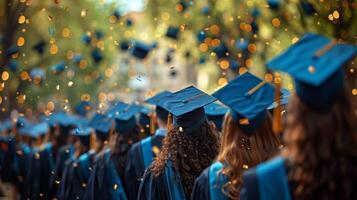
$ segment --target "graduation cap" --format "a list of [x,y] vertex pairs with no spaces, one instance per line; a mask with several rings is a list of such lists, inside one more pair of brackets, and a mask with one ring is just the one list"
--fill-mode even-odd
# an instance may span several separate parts
[[139,106],[133,104],[131,105],[121,102],[117,104],[116,104],[112,110],[110,112],[108,116],[110,116],[115,119],[115,125],[116,131],[120,134],[130,134],[132,130],[136,127],[136,123],[135,114],[140,110]]
[[135,57],[139,59],[143,59],[146,58],[147,54],[150,52],[151,48],[151,46],[146,44],[142,42],[136,41],[133,42],[133,46],[130,50],[130,53]]
[[354,45],[344,44],[317,34],[306,33],[299,41],[292,45],[286,50],[267,63],[268,68],[275,70],[286,72],[292,76],[295,82],[295,87],[296,93],[304,103],[308,105],[312,110],[321,111],[328,109],[334,102],[343,90],[344,82],[344,75],[341,67],[357,55],[357,46]]
[[124,51],[128,50],[130,46],[130,42],[126,40],[123,40],[120,44],[120,49]]
[[269,8],[270,8],[274,10],[278,9],[281,3],[281,0],[267,0],[267,2],[269,6]]
[[197,35],[197,40],[202,43],[206,38],[206,33],[203,31],[199,31],[199,33]]
[[211,8],[210,6],[205,6],[201,9],[201,13],[205,15],[206,15],[210,14]]
[[246,50],[248,49],[249,41],[246,39],[245,39],[241,38],[243,39],[238,39],[235,44],[236,48],[240,50]]
[[89,35],[85,34],[83,36],[82,34],[81,40],[84,44],[89,45],[91,44],[91,41],[92,39]]
[[306,15],[309,16],[313,15],[316,11],[314,7],[311,3],[303,1],[300,1],[300,3],[301,7]]
[[18,62],[16,60],[12,59],[10,59],[7,64],[8,68],[12,71],[14,72],[17,71],[17,70],[19,66]]
[[240,128],[248,134],[250,133],[260,126],[264,118],[265,118],[268,106],[274,102],[275,90],[273,86],[250,73],[246,72],[228,83],[228,84],[213,94],[214,96],[231,109],[232,118],[236,121]]
[[16,121],[15,126],[18,128],[24,127],[29,125],[29,122],[25,119],[27,118],[21,117],[17,118]]
[[257,24],[256,20],[253,20],[250,25],[251,25],[252,29],[253,34],[254,33],[257,33],[259,30],[258,24]]
[[163,108],[162,107],[158,105],[160,100],[166,96],[167,96],[173,93],[170,92],[165,90],[145,100],[145,103],[151,104],[156,106],[155,110],[157,117],[161,119],[162,120],[166,121],[169,113],[168,112],[168,111]]
[[111,16],[113,16],[117,19],[115,20],[119,20],[119,19],[121,16],[120,12],[118,10],[114,10]]
[[85,116],[87,113],[93,109],[93,106],[91,102],[87,101],[81,101],[75,108],[76,113],[82,116]]
[[259,8],[255,7],[251,10],[251,14],[253,17],[257,17],[260,16],[261,12],[260,12]]
[[220,131],[222,130],[222,126],[225,114],[227,113],[229,109],[226,107],[220,104],[216,103],[213,103],[209,104],[204,107],[208,120],[209,120],[215,123],[217,129]]
[[27,129],[27,134],[29,134],[29,136],[33,138],[37,138],[41,136],[46,134],[49,130],[49,125],[47,123],[43,122],[40,123],[32,125],[29,127],[24,127],[24,129]]
[[103,31],[97,30],[96,29],[95,34],[96,39],[100,40],[101,39],[105,36],[104,35]]
[[199,64],[204,64],[206,61],[206,57],[204,56],[200,56],[199,60]]
[[70,134],[78,137],[80,141],[80,143],[88,147],[90,146],[90,135],[92,132],[94,130],[90,127],[85,126],[81,126],[74,129],[70,132]]
[[92,58],[95,63],[97,64],[102,61],[103,57],[102,53],[101,52],[98,48],[94,48],[96,49],[92,50],[91,55]]
[[94,129],[96,133],[97,136],[103,140],[106,140],[108,137],[112,126],[113,120],[105,115],[96,113],[90,121],[88,125],[90,127]]
[[47,45],[47,43],[45,41],[41,40],[40,42],[36,43],[33,47],[34,50],[41,55],[43,54]]
[[51,67],[51,71],[55,74],[59,74],[65,70],[66,66],[65,62],[61,62],[57,64],[56,64]]
[[10,57],[15,54],[19,53],[19,48],[15,46],[12,46],[6,50],[5,53],[6,56]]
[[84,58],[83,59],[83,55],[79,54],[76,54],[73,58],[73,61],[78,65]]
[[225,47],[227,46],[221,43],[219,46],[215,47],[214,47],[212,51],[216,54],[217,58],[219,59],[223,58],[228,57],[229,52],[227,47]]
[[178,27],[175,27],[171,26],[169,27],[168,28],[166,34],[166,36],[173,39],[177,39],[178,37],[179,31],[180,31]]
[[195,86],[190,86],[174,93],[167,95],[163,96],[157,104],[162,107],[173,115],[173,121],[174,125],[183,129],[186,134],[189,134],[204,123],[207,120],[206,117],[205,111],[203,107],[208,104],[216,100],[217,99],[213,97],[194,87]]
[[129,18],[127,18],[126,21],[126,25],[127,27],[131,27],[133,25],[133,21]]
[[35,68],[31,70],[30,75],[32,79],[39,79],[42,80],[40,81],[45,80],[46,76],[46,74],[44,70],[40,68]]

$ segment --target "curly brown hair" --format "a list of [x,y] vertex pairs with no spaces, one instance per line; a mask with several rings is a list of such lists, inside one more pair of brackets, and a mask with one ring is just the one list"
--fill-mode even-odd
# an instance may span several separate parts
[[296,184],[291,194],[297,199],[356,199],[357,169],[357,117],[347,93],[342,93],[329,110],[322,112],[317,112],[311,109],[302,102],[297,95],[293,95],[289,103],[288,112],[287,125],[284,138],[287,148],[285,154],[289,159],[289,180]]
[[243,183],[242,177],[243,171],[249,167],[253,167],[262,162],[268,159],[278,152],[280,144],[281,144],[278,136],[273,133],[272,128],[271,115],[267,111],[267,115],[261,125],[253,132],[248,135],[240,128],[237,123],[229,113],[225,116],[223,133],[221,146],[219,155],[217,160],[225,164],[220,172],[229,178],[229,180],[224,186],[223,184],[222,192],[231,199],[239,199],[240,190]]
[[194,181],[200,174],[203,170],[209,166],[218,154],[219,144],[219,136],[215,129],[213,124],[206,122],[204,122],[201,126],[188,135],[181,131],[176,127],[169,131],[167,135],[164,139],[162,149],[159,155],[155,159],[150,168],[152,174],[156,177],[163,173],[168,159],[172,161],[173,168],[180,173],[181,182],[184,190],[185,195],[189,197],[191,194]]

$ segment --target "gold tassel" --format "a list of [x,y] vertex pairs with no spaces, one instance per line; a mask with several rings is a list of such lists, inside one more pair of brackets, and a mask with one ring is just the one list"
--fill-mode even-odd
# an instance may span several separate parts
[[155,127],[156,123],[156,115],[153,113],[151,113],[150,116],[150,134],[153,135],[154,135],[154,134],[156,130],[156,125]]
[[90,144],[89,149],[91,150],[92,149],[96,149],[96,138],[95,133],[92,132],[90,135],[89,141],[90,139],[89,144]]
[[168,114],[167,127],[167,131],[169,132],[172,128],[172,114],[170,113]]
[[279,74],[280,73],[276,73],[274,78],[275,90],[275,102],[277,105],[273,112],[273,131],[275,134],[279,134],[282,133],[282,123],[281,114],[282,110],[281,105],[281,78]]

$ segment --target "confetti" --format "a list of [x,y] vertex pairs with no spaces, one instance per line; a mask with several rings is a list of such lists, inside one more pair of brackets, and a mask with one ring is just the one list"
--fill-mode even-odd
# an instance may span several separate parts
[[82,18],[83,17],[86,17],[87,15],[87,11],[89,10],[85,9],[82,9],[80,14]]
[[57,91],[60,90],[60,85],[57,85],[56,88]]

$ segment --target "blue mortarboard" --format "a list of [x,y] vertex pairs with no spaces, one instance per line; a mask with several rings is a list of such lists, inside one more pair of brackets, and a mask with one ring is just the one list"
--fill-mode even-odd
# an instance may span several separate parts
[[226,107],[220,104],[216,103],[212,103],[210,104],[209,104],[204,107],[207,117],[209,120],[214,122],[216,126],[217,129],[220,130],[222,129],[223,120],[225,115],[228,111],[229,109]]
[[65,62],[61,62],[57,64],[56,64],[51,67],[51,71],[55,74],[59,74],[64,71],[66,67],[66,63]]
[[151,49],[151,46],[146,44],[142,42],[136,41],[133,42],[133,47],[129,50],[131,50],[130,53],[135,57],[139,59],[144,59],[147,55]]
[[166,34],[166,36],[173,39],[177,39],[178,37],[179,31],[180,31],[178,27],[175,27],[171,26],[169,27],[168,28]]
[[151,49],[154,49],[158,47],[158,41],[154,41],[151,45]]
[[168,111],[173,114],[174,124],[177,126],[182,127],[185,132],[189,134],[203,123],[206,121],[206,115],[203,107],[208,104],[216,100],[217,99],[213,97],[194,87],[195,86],[191,86],[166,96],[162,97],[158,104],[158,105],[162,107]]
[[70,134],[78,137],[81,143],[82,144],[89,147],[90,145],[90,134],[92,133],[93,129],[89,127],[85,126],[81,126],[83,127],[78,127],[72,130],[71,130]]
[[257,17],[260,16],[261,12],[260,12],[259,8],[255,7],[251,10],[251,14],[253,17]]
[[121,15],[119,11],[118,10],[114,10],[112,14],[112,16],[116,17],[117,21],[121,16]]
[[83,55],[79,54],[77,54],[73,57],[73,61],[78,65],[83,59]]
[[254,33],[257,33],[259,30],[258,24],[257,24],[256,20],[253,20],[250,25],[251,25],[252,29],[253,34]]
[[92,40],[90,36],[86,34],[84,34],[83,36],[82,34],[81,40],[83,43],[88,45],[91,44],[91,40]]
[[91,51],[91,56],[94,62],[97,64],[102,61],[103,57],[103,56],[101,52],[98,48],[96,48]]
[[46,134],[49,130],[49,125],[47,123],[43,122],[33,125],[32,124],[29,128],[28,126],[28,132],[29,136],[33,138],[37,138],[41,136]]
[[105,36],[104,35],[103,31],[97,30],[96,29],[95,34],[96,39],[100,40],[101,39]]
[[9,57],[13,55],[18,53],[19,52],[19,48],[15,46],[12,46],[5,51],[5,55]]
[[204,64],[206,61],[206,57],[205,56],[201,56],[199,59],[199,64]]
[[81,101],[75,108],[76,113],[82,116],[85,116],[87,113],[93,109],[93,106],[91,102],[87,101]]
[[36,69],[32,69],[30,73],[31,78],[34,79],[39,79],[44,80],[46,78],[46,74],[44,70],[40,68],[34,68]]
[[40,41],[33,46],[33,49],[38,52],[41,56],[45,51],[45,47],[46,49],[47,43],[44,41],[42,40]]
[[242,50],[246,50],[248,49],[249,41],[246,39],[239,39],[237,40],[235,45],[237,49]]
[[145,100],[145,102],[149,104],[156,105],[156,109],[155,110],[158,117],[159,118],[166,121],[166,120],[168,116],[168,111],[163,108],[162,107],[158,105],[159,101],[166,96],[171,95],[172,93],[168,91],[163,91]]
[[18,117],[20,118],[17,118],[16,124],[15,124],[17,128],[25,127],[25,126],[29,125],[29,122],[25,119],[27,118],[22,117]]
[[131,27],[133,25],[133,21],[129,18],[127,19],[126,20],[126,25],[127,27]]
[[341,67],[353,58],[357,53],[357,46],[339,43],[317,34],[309,33],[304,35],[301,39],[278,56],[267,63],[268,67],[273,70],[277,70],[285,72],[291,75],[294,79],[296,92],[300,99],[310,107],[315,110],[320,111],[330,107],[343,89],[344,80],[343,79],[343,71]]
[[[285,89],[287,88],[282,88],[281,90],[280,105],[283,106],[287,105],[289,101],[289,99],[291,94],[290,94],[289,90]],[[272,110],[276,108],[278,104],[277,102],[273,102],[268,108],[268,110]]]
[[203,42],[206,38],[206,33],[203,31],[199,31],[199,33],[197,35],[197,39],[199,42]]
[[214,96],[231,109],[231,114],[233,118],[243,130],[249,133],[259,127],[259,126],[265,117],[268,106],[273,103],[275,95],[275,90],[273,86],[269,84],[257,77],[248,72],[246,72],[228,83],[228,84],[213,94]]
[[300,1],[300,4],[304,12],[307,16],[309,16],[313,15],[316,11],[314,7],[311,3],[302,1]]
[[107,139],[108,136],[112,126],[113,120],[105,115],[96,113],[94,116],[90,121],[88,125],[88,126],[92,128],[96,131],[96,135],[103,139],[103,140]]
[[209,6],[204,6],[201,10],[202,14],[207,15],[210,13],[211,9],[211,7]]
[[120,49],[124,51],[128,50],[130,46],[130,42],[126,40],[123,40],[120,44]]
[[115,126],[118,133],[122,134],[126,134],[131,132],[136,126],[136,122],[135,115],[140,109],[140,107],[136,105],[130,105],[122,102],[118,102],[108,113],[108,117],[109,116],[115,119]]
[[19,66],[18,62],[14,59],[10,59],[7,64],[8,68],[12,71],[14,72],[17,71],[17,70]]
[[221,44],[218,46],[213,48],[212,50],[216,55],[218,59],[219,59],[223,58],[228,57],[229,51],[227,47],[225,46],[227,45]]
[[281,3],[281,0],[267,0],[267,2],[269,6],[269,8],[274,9],[272,10],[277,9],[278,9]]

